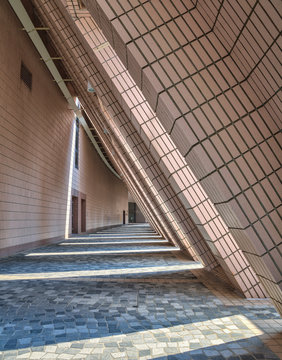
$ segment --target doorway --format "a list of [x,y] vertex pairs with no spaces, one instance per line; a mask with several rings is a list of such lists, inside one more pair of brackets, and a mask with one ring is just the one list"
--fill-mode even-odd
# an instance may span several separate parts
[[73,234],[77,234],[78,232],[78,197],[74,196],[72,196],[72,232]]
[[86,201],[85,199],[81,199],[81,232],[86,232]]
[[128,204],[128,209],[129,221],[127,222],[131,223],[135,223],[136,221],[136,203],[130,202]]

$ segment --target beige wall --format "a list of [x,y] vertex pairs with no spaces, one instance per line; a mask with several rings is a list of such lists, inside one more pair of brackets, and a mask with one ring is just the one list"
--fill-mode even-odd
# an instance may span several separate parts
[[[77,189],[82,195],[86,194],[86,226],[87,230],[94,229],[98,229],[105,226],[109,226],[118,224],[122,224],[123,218],[123,209],[127,212],[128,204],[128,190],[123,184],[105,165],[97,153],[81,125],[80,127],[79,136],[79,170],[73,168],[73,179],[72,190],[74,195]],[[79,214],[80,210],[81,201],[79,201]],[[78,225],[80,231],[80,218]]]
[[[0,32],[1,36],[0,49],[0,255],[5,255],[37,245],[44,240],[56,239],[63,236],[65,231],[70,156],[73,114],[52,78],[26,34],[20,30],[21,26],[6,1],[0,3]],[[127,205],[127,191],[123,183],[114,176],[101,161],[81,128],[80,135],[80,171],[74,170],[73,187],[86,195],[87,212],[87,229],[117,224],[122,222],[122,211]],[[32,91],[27,87],[20,78],[21,60],[33,74]]]

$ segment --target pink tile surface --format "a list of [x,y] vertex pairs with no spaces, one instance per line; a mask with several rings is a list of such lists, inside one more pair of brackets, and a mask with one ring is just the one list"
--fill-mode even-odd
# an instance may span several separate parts
[[[280,203],[277,193],[280,186],[275,172],[280,164],[275,154],[278,150],[275,134],[278,130],[279,116],[278,98],[274,93],[277,89],[277,55],[273,57],[273,50],[277,54],[278,48],[271,44],[277,23],[277,12],[272,5],[248,3],[232,4],[227,1],[221,9],[218,3],[209,4],[202,2],[198,9],[190,10],[182,14],[180,8],[171,2],[166,10],[160,1],[153,1],[141,7],[133,8],[125,15],[118,6],[113,8],[116,19],[112,22],[112,15],[100,0],[98,12],[86,1],[90,11],[95,20],[103,17],[108,18],[102,30],[141,89],[146,100],[156,112],[165,134],[173,139],[175,148],[185,155],[185,167],[190,167],[196,179],[189,182],[187,176],[180,172],[181,166],[177,154],[155,139],[161,129],[143,128],[136,143],[133,139],[133,123],[139,133],[145,117],[144,112],[138,110],[140,99],[130,89],[120,95],[122,109],[133,121],[118,125],[122,135],[131,145],[128,151],[137,158],[130,160],[136,168],[135,172],[143,170],[148,178],[137,177],[148,193],[154,191],[150,180],[161,196],[156,197],[163,208],[167,223],[174,224],[176,230],[183,217],[174,207],[176,196],[175,192],[180,190],[190,207],[184,211],[188,212],[197,207],[195,219],[209,230],[218,250],[224,250],[228,261],[217,256],[218,261],[226,271],[236,272],[244,275],[235,277],[242,290],[254,295],[258,286],[256,282],[245,283],[251,276],[246,272],[247,257],[256,273],[261,266],[261,276],[269,276],[253,245],[264,243],[265,233],[277,242],[277,228],[274,224],[275,217],[267,216]],[[225,237],[223,229],[228,232],[229,221],[222,229],[216,221],[209,225],[208,216],[213,216],[211,208],[204,206],[198,189],[193,189],[193,181],[203,189],[213,206],[225,220],[229,217],[242,233],[248,246],[257,257],[253,257],[247,251],[238,255],[240,236],[232,238]],[[94,54],[92,58],[109,87],[116,86],[116,94],[129,83],[128,78],[117,82],[113,77],[115,67],[105,58],[108,65],[100,62],[102,58]],[[126,24],[120,32],[126,31],[132,41],[125,39],[123,44],[113,44],[110,33],[116,30],[117,20]],[[258,24],[258,14],[273,25],[257,34],[254,24]],[[166,42],[168,28],[172,35],[180,31],[179,41],[183,42],[186,36],[187,45],[179,43],[183,48],[172,52],[177,46],[178,38]],[[99,95],[111,114],[114,114],[106,86]],[[259,197],[259,192],[248,190],[252,186],[262,186],[264,196]],[[273,297],[274,292],[268,282],[264,281],[267,291]],[[168,188],[167,176],[175,179],[172,187]],[[152,149],[153,158],[145,153],[146,146]],[[255,229],[258,223],[261,227],[249,236],[248,229]],[[155,166],[153,157],[162,163],[162,167]],[[172,219],[165,208],[174,209]],[[212,20],[216,22],[212,32],[205,34],[212,27]],[[145,19],[142,27],[138,21],[141,17]],[[153,17],[148,21],[148,8]],[[187,127],[183,121],[185,115],[188,119]],[[132,28],[134,18],[138,29]],[[71,42],[66,45],[71,48],[75,45]],[[86,102],[91,109],[91,100]],[[227,245],[230,240],[233,247]],[[85,68],[86,77],[89,70]],[[84,75],[79,73],[77,79]],[[181,27],[186,31],[181,33]],[[271,52],[266,50],[271,46]],[[73,48],[73,54],[78,55]],[[216,241],[222,238],[224,242]],[[247,23],[243,29],[245,19]]]

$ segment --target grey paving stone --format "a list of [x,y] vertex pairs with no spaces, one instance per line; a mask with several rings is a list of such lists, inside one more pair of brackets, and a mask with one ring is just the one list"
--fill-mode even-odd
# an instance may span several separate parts
[[[88,360],[97,359],[152,359],[198,359],[231,360],[278,359],[242,320],[242,316],[252,321],[261,320],[274,321],[280,317],[272,306],[246,304],[226,306],[188,270],[177,270],[177,266],[183,265],[183,260],[179,260],[173,253],[167,253],[96,256],[88,254],[81,256],[65,256],[66,246],[51,245],[31,252],[35,254],[41,252],[61,252],[60,256],[40,256],[26,257],[24,253],[0,261],[0,274],[18,274],[18,278],[11,281],[0,281],[0,360],[6,358],[15,359],[43,352],[54,355],[54,359],[60,355],[79,356]],[[91,236],[85,235],[82,240],[70,240],[78,243],[88,241],[89,245],[79,245],[67,246],[67,251],[84,251],[118,249],[118,244],[104,245],[102,241],[107,241],[109,233],[101,233],[101,244],[93,246]],[[153,244],[130,244],[122,245],[123,249],[155,248]],[[230,317],[229,323],[211,322],[225,317]],[[135,270],[130,273],[134,268],[151,270],[143,274]],[[234,325],[238,327],[227,333],[228,325]],[[83,271],[84,276],[74,276],[76,271]],[[31,274],[40,274],[39,278],[33,279]],[[221,339],[224,344],[212,343]],[[105,270],[112,273],[100,274]],[[56,276],[51,279],[49,274]]]

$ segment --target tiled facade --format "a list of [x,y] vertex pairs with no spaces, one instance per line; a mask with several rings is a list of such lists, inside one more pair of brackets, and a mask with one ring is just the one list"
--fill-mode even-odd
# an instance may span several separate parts
[[[281,187],[279,182],[280,158],[279,60],[281,56],[279,49],[279,3],[274,0],[257,1],[245,0],[239,2],[230,0],[160,1],[84,0],[85,8],[80,8],[81,2],[75,0],[33,1],[42,23],[50,28],[48,32],[53,44],[72,80],[73,86],[81,103],[113,162],[146,218],[157,231],[187,252],[194,260],[201,261],[207,269],[220,276],[226,276],[247,298],[270,296],[281,313],[281,223],[279,215]],[[124,185],[105,169],[82,131],[80,172],[73,174],[73,189],[87,196],[87,222],[93,228],[122,222],[122,209],[127,209]],[[58,176],[61,190],[56,185],[57,197],[67,202],[66,181],[69,169],[72,114],[62,97],[33,99],[35,107],[27,100],[27,109],[31,108],[33,118],[42,117],[39,113],[51,111],[53,122],[42,119],[42,129],[32,126],[28,132],[44,133],[44,142],[48,141],[48,130],[54,146],[50,151],[50,170]],[[52,227],[48,216],[43,219],[57,237],[61,230],[59,223]],[[56,89],[55,85],[46,80],[46,91]],[[88,80],[95,89],[95,94],[87,92]],[[9,73],[3,69],[3,79],[10,84]],[[52,131],[65,138],[56,143]],[[54,159],[51,151],[56,151],[56,144],[59,148]],[[31,231],[32,223],[28,223],[27,231]],[[30,61],[36,62],[33,52]],[[9,103],[8,91],[4,90],[7,99]],[[102,184],[100,189],[92,184]]]
[[[81,126],[79,132],[79,170],[73,166],[72,189],[68,190],[73,130],[74,114],[61,94],[28,37],[20,28],[20,24],[6,2],[1,2],[1,36],[0,51],[1,55],[0,78],[0,105],[1,146],[0,157],[1,194],[0,199],[0,255],[6,255],[47,242],[62,238],[65,234],[68,198],[74,190],[84,194],[86,201],[86,230],[122,224],[122,212],[127,209],[127,190],[124,184],[107,169],[90,142]],[[32,90],[28,88],[20,78],[21,60],[32,73]],[[71,232],[70,224],[67,232]],[[68,219],[71,223],[71,213]]]
[[[101,74],[97,75],[98,69],[95,70],[91,78],[93,86],[101,91],[101,98],[103,103],[107,105],[107,109],[106,120],[119,139],[118,141],[122,141],[133,163],[135,175],[139,178],[139,183],[143,184],[144,189],[150,189],[148,196],[152,197],[151,192],[153,193],[152,202],[156,208],[164,213],[162,223],[170,223],[173,228],[174,238],[177,232],[181,234],[182,242],[187,241],[183,246],[188,246],[197,260],[202,254],[202,259],[206,265],[214,266],[215,261],[209,249],[200,234],[196,240],[193,232],[198,232],[193,222],[188,223],[185,217],[189,217],[170,185],[159,166],[148,150],[146,145],[141,138],[124,111],[115,98],[106,82],[96,83],[102,79]],[[75,62],[78,48],[77,45],[71,54],[70,52],[73,46],[79,40],[73,32],[73,37],[74,41],[65,41],[61,42],[61,51],[68,55],[70,62]],[[80,84],[87,82],[87,73],[90,74],[94,66],[91,61],[91,65],[84,67],[85,73],[81,70],[76,72],[72,72],[74,78],[77,74]],[[83,86],[79,88],[80,94],[84,93],[82,100],[83,105],[89,109],[88,115],[95,105],[95,100],[91,96],[88,103],[86,102],[89,96]],[[192,234],[191,239],[199,249],[196,254],[185,238],[184,231]],[[65,23],[64,25],[65,29],[60,34],[64,37],[72,33],[71,27],[67,28]],[[55,21],[51,26],[59,26]],[[57,46],[60,40],[58,35],[57,42]],[[140,177],[141,170],[144,175]],[[51,4],[45,4],[49,8]],[[88,57],[87,62],[92,60]],[[68,65],[66,56],[66,66]],[[184,227],[186,220],[186,230]],[[78,58],[77,65],[80,63]],[[84,59],[87,59],[85,54]]]
[[[259,285],[256,277],[252,273],[246,260],[242,254],[223,221],[210,201],[183,158],[165,131],[160,122],[130,76],[117,57],[114,51],[108,46],[103,49],[102,45],[107,41],[97,26],[84,10],[82,14],[76,12],[75,16],[77,25],[93,50],[114,85],[113,90],[117,97],[122,98],[120,102],[125,112],[130,114],[130,119],[137,125],[143,139],[162,169],[169,179],[173,188],[187,207],[188,212],[201,230],[202,234],[209,243],[220,264],[225,268],[226,272],[235,275],[236,282],[240,283],[240,288],[249,296],[262,296],[263,292]],[[196,234],[189,235],[198,246],[199,238]],[[132,146],[136,146],[136,138],[132,140]],[[234,259],[240,258],[239,263]],[[233,266],[236,261],[237,267]],[[72,10],[72,6],[68,8]]]
[[127,190],[125,186],[120,180],[110,173],[103,163],[90,142],[82,127],[80,127],[80,147],[79,152],[80,156],[79,163],[79,169],[73,168],[73,180],[72,189],[86,195],[86,201],[87,211],[86,216],[87,230],[96,229],[123,223],[123,211],[127,211],[128,201]]
[[[99,37],[92,20],[85,10],[81,11],[74,7],[72,1],[68,4],[79,28],[112,82],[111,87],[121,105],[150,149],[152,154],[159,162],[173,185],[173,175],[178,171],[177,156],[173,148],[166,149],[170,140],[162,141],[161,135],[166,132],[180,152],[193,175],[197,184],[203,191],[204,200],[191,204],[191,187],[186,179],[181,184],[189,195],[178,194],[190,213],[196,213],[196,222],[202,233],[207,232],[207,240],[225,270],[230,270],[242,289],[250,288],[248,296],[262,295],[256,279],[248,265],[248,261],[270,295],[281,310],[281,291],[279,287],[281,281],[280,224],[279,212],[281,187],[278,182],[279,162],[280,109],[278,100],[279,84],[279,19],[279,5],[276,1],[255,2],[245,1],[237,3],[229,1],[219,2],[196,1],[198,2],[167,1],[165,5],[158,1],[149,2],[85,1],[86,6],[106,37]],[[143,94],[163,126],[153,127],[150,123],[141,128],[145,118],[154,117],[142,99]],[[110,47],[96,47],[108,40],[120,58],[115,57]],[[147,138],[152,129],[157,134]],[[132,78],[123,69],[120,62],[129,72]],[[142,94],[134,87],[136,82]]]
[[[200,1],[194,2],[167,1],[165,5],[159,1],[133,3],[116,1],[98,1],[85,1],[88,8],[142,92],[180,152],[223,219],[236,243],[243,252],[271,296],[278,301],[277,306],[281,307],[281,293],[279,286],[281,279],[281,245],[279,212],[281,188],[278,182],[281,155],[279,145],[281,112],[279,106],[279,69],[278,60],[281,55],[279,48],[279,3],[274,1],[255,2],[251,1],[234,2],[230,1]],[[237,263],[238,256],[230,247],[230,238],[223,237],[217,249],[225,255],[228,250],[235,253],[226,260],[230,267],[240,267],[244,261],[242,257]],[[238,281],[247,283],[252,277],[245,274]],[[207,201],[203,206],[203,211],[210,213],[210,206]]]

